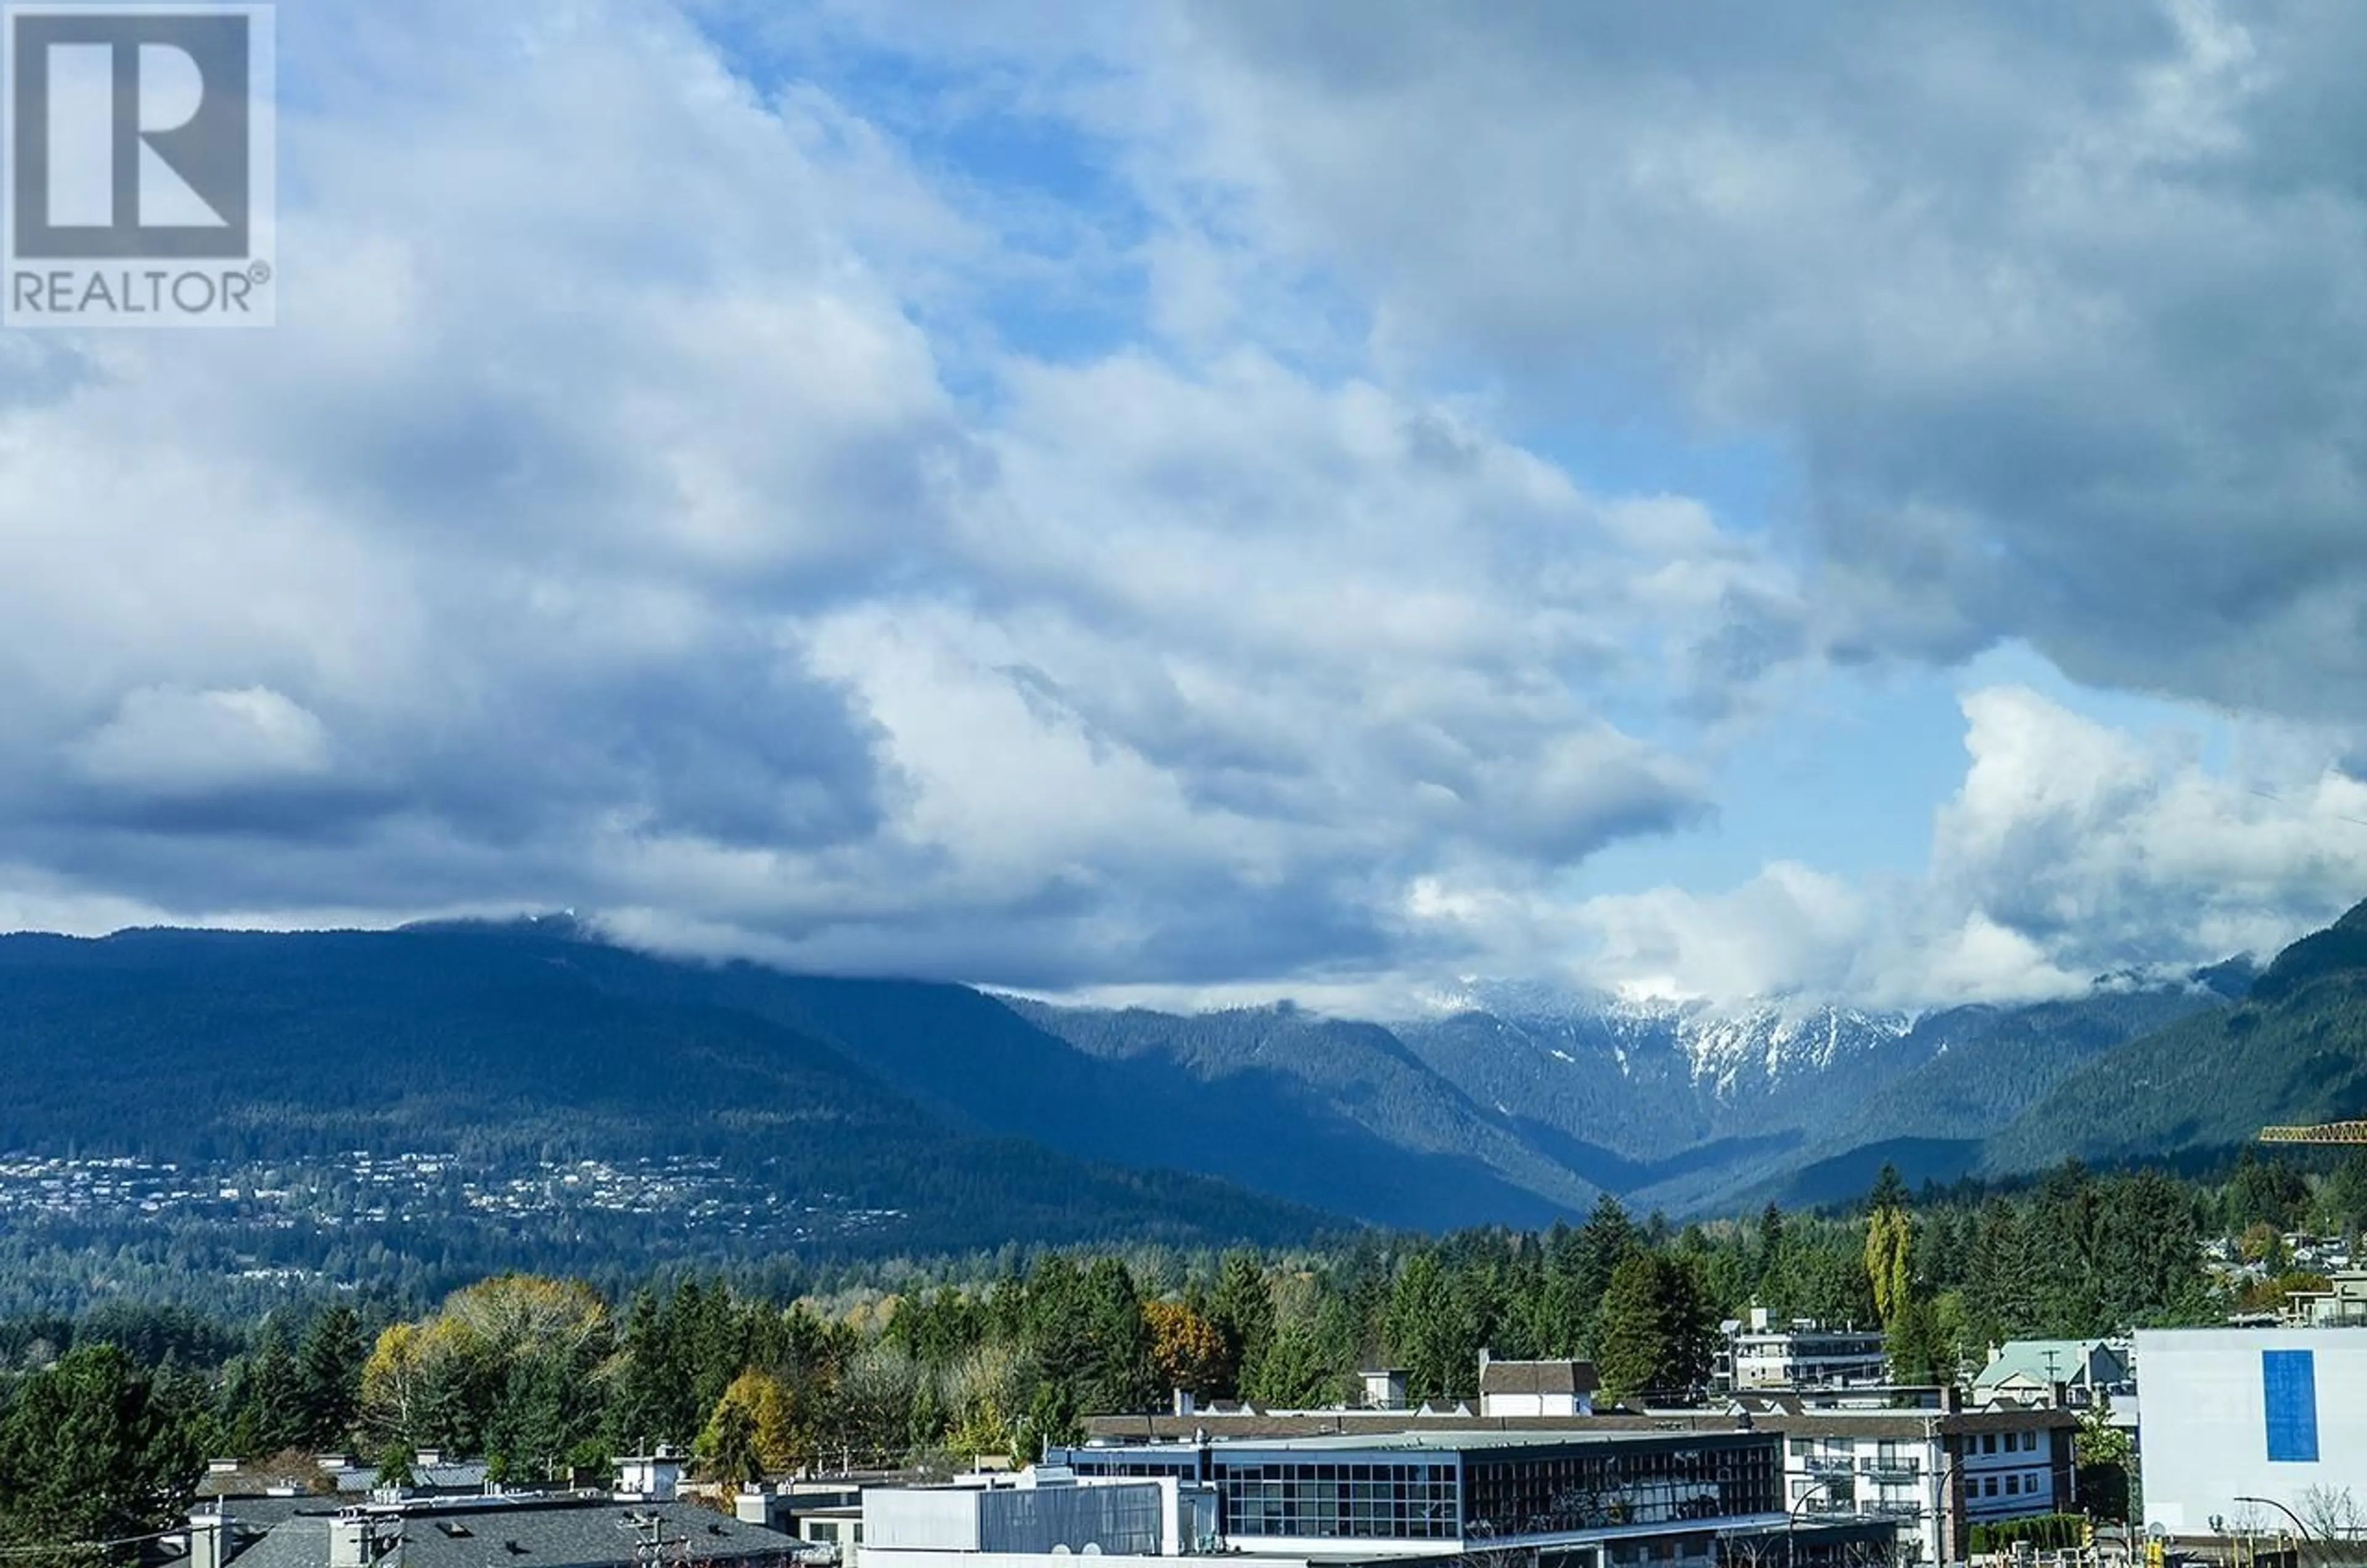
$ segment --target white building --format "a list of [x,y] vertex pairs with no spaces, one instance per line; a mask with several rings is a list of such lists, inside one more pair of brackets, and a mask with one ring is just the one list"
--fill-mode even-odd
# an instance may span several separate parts
[[671,1501],[678,1497],[685,1461],[669,1448],[662,1445],[652,1454],[618,1457],[615,1461],[618,1472],[615,1495],[619,1499]]
[[2341,1328],[2246,1328],[2139,1331],[2136,1352],[2144,1381],[2139,1448],[2146,1521],[2179,1534],[2214,1533],[2213,1518],[2274,1523],[2276,1513],[2237,1499],[2262,1498],[2308,1517],[2314,1487],[2367,1506],[2367,1330]]
[[866,1489],[862,1500],[861,1541],[865,1560],[902,1568],[972,1568],[1054,1557],[1085,1555],[1147,1562],[1217,1549],[1217,1497],[1214,1487],[1171,1476],[1082,1483],[1066,1467],[1039,1467],[1011,1476],[980,1475],[949,1486]]
[[1733,1390],[1820,1387],[1883,1383],[1888,1375],[1884,1335],[1877,1329],[1829,1328],[1813,1320],[1798,1319],[1781,1325],[1772,1322],[1767,1308],[1752,1307],[1747,1319],[1724,1324],[1725,1342],[1718,1373],[1725,1387]]
[[2072,1438],[2078,1418],[2056,1409],[1966,1411],[1844,1406],[1806,1406],[1790,1398],[1771,1405],[1747,1399],[1736,1402],[1759,1429],[1779,1431],[1784,1438],[1786,1505],[1805,1518],[1855,1516],[1889,1520],[1898,1529],[1901,1562],[1931,1563],[1962,1562],[1969,1555],[1970,1526],[2076,1510]]
[[1599,1381],[1593,1362],[1582,1360],[1498,1360],[1482,1349],[1479,1371],[1479,1414],[1483,1418],[1591,1416]]

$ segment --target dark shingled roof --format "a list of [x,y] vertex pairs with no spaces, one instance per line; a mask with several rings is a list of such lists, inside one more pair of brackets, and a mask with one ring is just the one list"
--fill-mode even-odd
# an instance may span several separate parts
[[[659,1517],[661,1540],[693,1561],[724,1562],[749,1568],[780,1568],[793,1561],[798,1540],[765,1526],[746,1523],[691,1503],[621,1503],[601,1498],[533,1498],[463,1506],[442,1502],[413,1506],[402,1514],[404,1568],[481,1568],[488,1562],[515,1562],[522,1568],[633,1568],[635,1540],[647,1535],[629,1527],[632,1517]],[[267,1532],[228,1560],[236,1568],[326,1568],[333,1506],[319,1503],[274,1521]]]
[[1594,1364],[1585,1360],[1490,1360],[1482,1367],[1480,1388],[1481,1394],[1543,1394],[1584,1395],[1596,1392],[1600,1385]]

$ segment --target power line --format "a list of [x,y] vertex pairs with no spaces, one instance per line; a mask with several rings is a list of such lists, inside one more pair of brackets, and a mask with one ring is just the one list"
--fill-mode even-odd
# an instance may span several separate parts
[[96,1540],[28,1546],[0,1546],[0,1559],[50,1556],[100,1551],[159,1540],[182,1534],[187,1527],[177,1527],[152,1533],[107,1540]]

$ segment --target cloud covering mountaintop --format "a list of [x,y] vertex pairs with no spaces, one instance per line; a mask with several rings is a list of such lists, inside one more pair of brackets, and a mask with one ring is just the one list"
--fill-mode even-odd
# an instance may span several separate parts
[[1388,998],[1466,972],[1898,1005],[2068,992],[2102,969],[2268,949],[2350,904],[2367,879],[2358,680],[2367,658],[2367,124],[2343,74],[2367,24],[2344,6],[1765,7],[775,6],[594,0],[377,6],[332,0],[282,12],[280,326],[264,333],[0,334],[0,923],[89,931],[147,919],[299,925],[568,905],[636,941],[812,965],[1117,997]]

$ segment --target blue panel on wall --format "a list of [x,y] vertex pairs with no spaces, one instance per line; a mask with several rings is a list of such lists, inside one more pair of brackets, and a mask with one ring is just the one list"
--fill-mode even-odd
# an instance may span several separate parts
[[2266,1428],[2267,1459],[2271,1461],[2317,1462],[2319,1450],[2313,1351],[2307,1350],[2265,1350],[2261,1353]]

